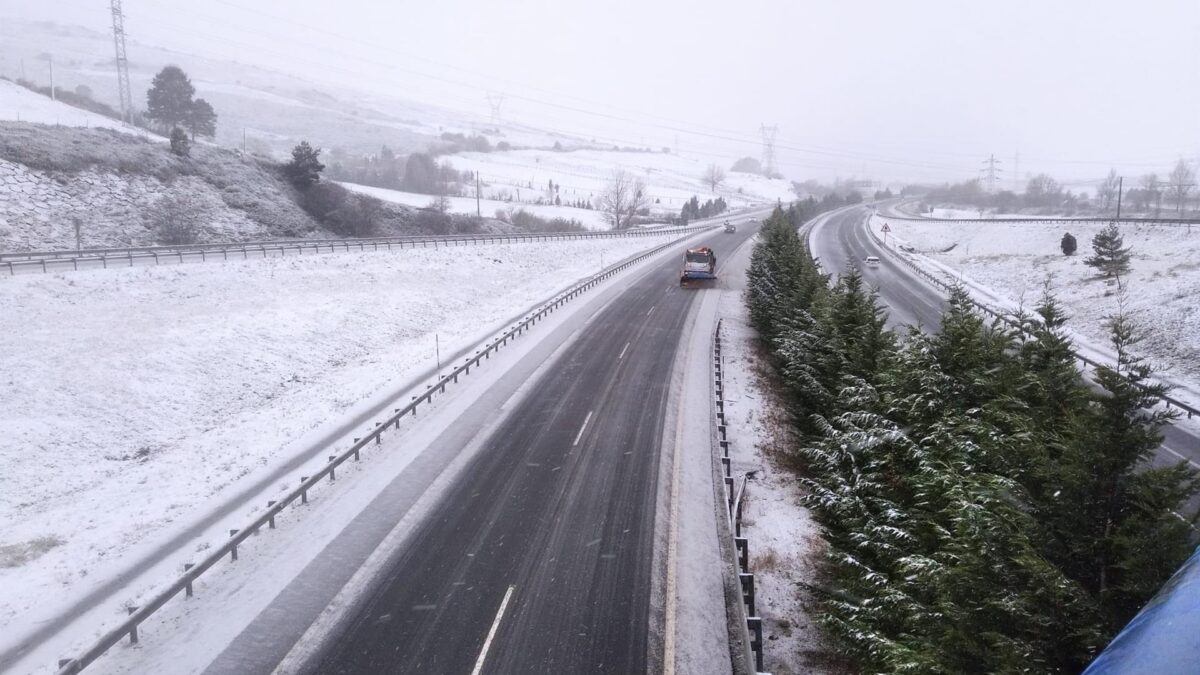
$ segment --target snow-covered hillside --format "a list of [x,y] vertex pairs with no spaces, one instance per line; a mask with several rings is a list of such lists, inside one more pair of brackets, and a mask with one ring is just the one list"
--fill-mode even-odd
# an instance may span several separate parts
[[135,128],[126,126],[115,120],[92,112],[61,103],[9,81],[0,80],[0,120],[6,120],[75,127],[100,128],[112,129],[148,138],[161,140],[160,137]]
[[623,169],[646,184],[652,212],[676,215],[685,201],[696,195],[702,202],[720,195],[733,207],[793,200],[796,196],[789,181],[729,171],[725,182],[714,194],[701,176],[712,161],[662,152],[642,152],[581,149],[567,151],[529,150],[483,153],[465,153],[445,157],[456,169],[478,172],[484,184],[484,195],[492,199],[526,201],[549,198],[548,185],[551,180],[560,187],[557,195],[564,202],[575,200],[591,200],[594,204],[616,170]]
[[107,578],[130,549],[154,541],[195,518],[210,498],[252,472],[283,463],[326,425],[339,423],[353,410],[409,382],[434,365],[437,345],[443,358],[488,336],[520,311],[607,264],[670,239],[642,237],[448,249],[329,255],[17,277],[0,281],[0,310],[7,327],[0,335],[0,455],[0,522],[7,524],[0,534],[0,635],[12,635],[35,604],[46,610],[46,598],[76,598],[80,587]]
[[[585,227],[596,230],[610,229],[610,225],[604,221],[603,216],[599,211],[546,204],[533,204],[503,201],[495,199],[481,199],[478,205],[478,210],[485,217],[497,217],[499,212],[523,210],[544,219],[559,218],[576,221]],[[375,197],[384,201],[420,208],[429,206],[435,198],[431,195],[405,192],[350,183],[341,183],[348,189]],[[470,197],[448,197],[450,212],[473,215],[477,213],[477,201]]]
[[[1032,307],[1041,296],[1046,279],[1071,316],[1069,325],[1091,345],[1102,349],[1109,344],[1104,319],[1119,310],[1117,286],[1096,277],[1096,271],[1082,262],[1091,253],[1090,240],[1104,225],[1100,223],[1045,224],[1033,221],[1025,223],[942,223],[880,218],[871,219],[878,237],[883,222],[890,226],[889,241],[907,243],[929,259],[947,266],[1012,303]],[[1126,225],[1122,228],[1125,244],[1133,248],[1132,273],[1124,280],[1126,308],[1146,330],[1146,339],[1136,349],[1159,365],[1162,376],[1185,383],[1200,383],[1200,252],[1200,227]],[[1059,243],[1067,231],[1078,240],[1078,249],[1074,256],[1064,256]]]

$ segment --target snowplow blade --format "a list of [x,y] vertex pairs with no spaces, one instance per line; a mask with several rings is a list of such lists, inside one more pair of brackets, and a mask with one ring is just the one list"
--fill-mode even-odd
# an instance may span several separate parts
[[715,275],[693,276],[681,275],[680,280],[680,284],[681,288],[710,288],[715,286],[716,279]]

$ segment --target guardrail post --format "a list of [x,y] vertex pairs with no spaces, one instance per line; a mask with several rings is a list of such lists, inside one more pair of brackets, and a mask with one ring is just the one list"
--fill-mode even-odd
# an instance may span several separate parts
[[[301,504],[307,504],[308,502],[307,493],[307,489],[301,491]],[[308,476],[301,476],[300,482],[302,484],[308,480]]]
[[[238,561],[237,546],[235,543],[231,548],[231,561]],[[240,531],[237,529],[230,529],[230,537],[234,537]]]
[[743,602],[747,605],[749,615],[753,616],[757,614],[755,610],[755,600],[754,577],[753,573],[739,573],[739,580],[741,584],[743,598]]
[[751,634],[751,648],[755,656],[755,667],[758,672],[763,672],[763,655],[762,632],[762,621],[760,617],[751,616],[747,618],[747,626]]
[[738,560],[739,570],[744,570],[748,569],[748,539],[744,537],[734,537]]
[[[185,593],[186,597],[193,597],[194,594],[193,589],[193,584],[191,580],[188,580],[185,584]],[[193,563],[184,563],[184,569],[185,573],[195,566]]]
[[[269,529],[275,529],[275,516],[271,515],[268,520]],[[277,502],[274,500],[268,500],[267,505],[270,510]]]
[[[336,466],[331,466],[329,476],[330,474],[330,482],[334,482],[336,478]],[[336,455],[329,455],[326,462],[332,463],[336,459]]]

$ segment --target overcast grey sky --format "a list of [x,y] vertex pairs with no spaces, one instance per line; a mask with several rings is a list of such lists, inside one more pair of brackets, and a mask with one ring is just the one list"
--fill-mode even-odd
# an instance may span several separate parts
[[[795,179],[813,175],[971,178],[989,153],[996,153],[1008,171],[1019,152],[1019,173],[1047,170],[1068,181],[1100,178],[1111,165],[1131,176],[1155,169],[1164,174],[1179,155],[1200,155],[1200,0],[975,2],[942,0],[877,1],[699,0],[607,0],[595,2],[500,2],[493,0],[338,0],[125,0],[128,32],[135,40],[280,68],[310,72],[319,79],[394,89],[395,94],[484,111],[486,91],[506,92],[506,117],[555,128],[656,146],[708,147],[732,154],[756,154],[760,123],[777,124],[780,163]],[[0,14],[54,20],[108,30],[108,0],[0,0]],[[293,59],[303,49],[311,49],[300,63]]]

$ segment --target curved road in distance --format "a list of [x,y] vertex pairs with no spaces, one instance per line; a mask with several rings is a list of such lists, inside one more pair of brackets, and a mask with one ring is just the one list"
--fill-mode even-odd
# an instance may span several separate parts
[[[940,325],[940,315],[947,302],[941,291],[892,258],[893,254],[883,249],[866,230],[864,223],[869,213],[867,206],[837,211],[810,229],[808,237],[813,255],[820,258],[826,272],[837,274],[852,264],[861,270],[865,281],[878,291],[879,300],[889,312],[889,327],[908,325],[919,326],[927,332],[936,332]],[[1171,425],[1163,428],[1164,442],[1150,462],[1152,466],[1166,466],[1187,460],[1193,468],[1200,469],[1200,435],[1184,425]],[[880,258],[879,266],[866,266],[862,262],[869,254]],[[1190,512],[1200,510],[1200,495],[1187,504]]]
[[[655,673],[664,668],[649,619],[658,470],[672,369],[688,310],[700,291],[678,286],[679,259],[673,258],[640,280],[596,316],[512,412],[389,565],[382,581],[344,624],[343,632],[307,665],[307,673]],[[708,240],[720,263],[758,229],[743,222],[736,234],[713,233]],[[491,640],[479,670],[485,642]]]

